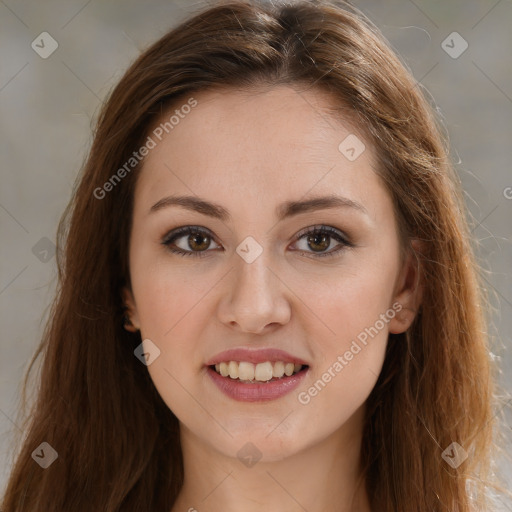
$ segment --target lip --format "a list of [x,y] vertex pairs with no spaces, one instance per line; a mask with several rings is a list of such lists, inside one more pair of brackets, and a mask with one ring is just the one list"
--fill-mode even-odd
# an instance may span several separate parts
[[237,401],[246,402],[264,402],[278,399],[289,393],[298,387],[304,379],[310,368],[306,368],[291,376],[272,381],[257,383],[244,383],[229,377],[223,377],[210,367],[205,368],[209,376],[217,387],[227,396]]
[[273,363],[279,361],[310,366],[309,363],[283,350],[272,348],[251,349],[243,348],[237,348],[224,351],[216,355],[205,364],[205,366],[211,366],[223,362],[235,361],[240,362],[250,362],[255,364],[269,361]]

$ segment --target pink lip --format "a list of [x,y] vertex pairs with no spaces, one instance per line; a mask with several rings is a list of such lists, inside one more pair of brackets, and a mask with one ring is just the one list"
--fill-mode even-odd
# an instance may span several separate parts
[[226,395],[234,400],[246,402],[268,401],[277,399],[289,393],[298,387],[308,372],[309,368],[304,369],[297,373],[289,377],[285,377],[271,381],[258,383],[244,383],[238,380],[227,377],[223,377],[210,367],[206,369],[209,376],[217,387]]
[[206,366],[210,366],[223,362],[235,361],[240,362],[240,361],[249,362],[256,364],[268,361],[273,362],[281,361],[285,363],[290,362],[295,364],[308,365],[307,362],[282,350],[273,348],[257,349],[238,348],[225,351],[218,354],[211,359],[206,364]]

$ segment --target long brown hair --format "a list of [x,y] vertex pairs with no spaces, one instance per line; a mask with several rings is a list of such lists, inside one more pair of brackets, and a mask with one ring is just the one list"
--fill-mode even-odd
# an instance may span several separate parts
[[[121,290],[129,281],[127,258],[135,180],[144,160],[125,172],[104,194],[97,193],[146,141],[149,129],[172,104],[212,87],[250,87],[260,85],[301,84],[331,93],[334,111],[342,120],[349,114],[376,149],[380,174],[393,200],[404,251],[413,250],[407,241],[413,238],[423,241],[425,249],[417,254],[423,275],[423,302],[410,329],[405,334],[390,334],[383,370],[368,400],[361,455],[372,509],[386,512],[487,510],[486,492],[492,475],[495,382],[496,372],[489,357],[485,303],[458,181],[449,160],[443,131],[419,86],[370,21],[344,2],[300,1],[276,6],[241,0],[216,4],[190,17],[153,44],[131,66],[110,95],[99,117],[92,147],[58,230],[58,291],[44,335],[27,373],[23,392],[36,359],[43,355],[38,393],[23,427],[24,433],[2,504],[3,512],[57,512],[171,510],[184,479],[178,420],[160,397],[146,369],[133,354],[141,335],[124,330]],[[35,463],[31,454],[44,441],[56,450],[59,457],[45,470]],[[456,469],[445,462],[441,453],[456,441],[469,455]]]

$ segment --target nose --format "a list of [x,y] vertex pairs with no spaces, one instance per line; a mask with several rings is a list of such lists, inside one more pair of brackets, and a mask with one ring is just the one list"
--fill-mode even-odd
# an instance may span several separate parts
[[253,263],[248,263],[236,255],[235,267],[233,271],[229,273],[229,278],[226,284],[229,292],[224,295],[218,311],[219,319],[226,325],[237,328],[241,332],[261,334],[289,321],[291,313],[290,303],[286,296],[288,289],[275,270],[271,270],[265,250]]

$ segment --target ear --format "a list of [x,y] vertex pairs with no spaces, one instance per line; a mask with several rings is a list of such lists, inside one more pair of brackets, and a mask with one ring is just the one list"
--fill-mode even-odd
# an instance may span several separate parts
[[401,304],[401,309],[397,311],[395,317],[389,321],[389,332],[395,334],[404,332],[410,327],[413,322],[422,300],[423,288],[423,277],[418,253],[422,253],[424,248],[422,243],[416,239],[412,239],[411,244],[412,248],[409,252],[406,258],[397,280],[393,302]]
[[125,307],[125,317],[127,320],[124,325],[124,328],[128,331],[132,332],[136,332],[140,329],[140,325],[136,306],[132,291],[128,287],[124,287],[122,290],[123,303]]

